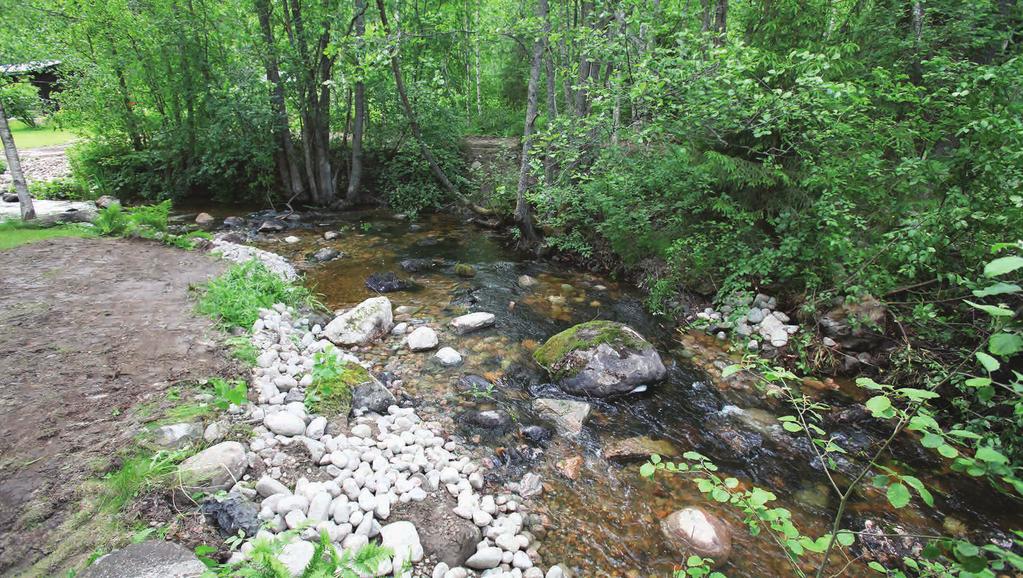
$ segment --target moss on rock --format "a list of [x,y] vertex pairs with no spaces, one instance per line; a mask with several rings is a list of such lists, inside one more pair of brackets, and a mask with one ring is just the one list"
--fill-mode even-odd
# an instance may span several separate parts
[[596,320],[574,326],[553,336],[533,353],[535,361],[550,373],[553,378],[558,379],[572,376],[579,372],[585,364],[584,360],[574,358],[571,354],[575,351],[591,349],[601,344],[607,344],[618,349],[626,349],[640,351],[651,346],[640,335],[626,325],[606,320]]
[[319,378],[314,380],[306,392],[307,405],[311,411],[327,416],[340,415],[347,415],[351,408],[354,387],[373,379],[368,370],[356,363],[345,363],[336,371],[320,372]]

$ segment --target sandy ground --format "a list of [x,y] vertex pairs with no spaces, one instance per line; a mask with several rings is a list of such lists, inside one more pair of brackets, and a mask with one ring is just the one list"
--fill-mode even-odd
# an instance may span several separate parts
[[110,465],[111,457],[140,431],[141,424],[132,407],[166,398],[164,391],[175,381],[230,374],[232,365],[217,343],[221,336],[207,319],[197,317],[187,288],[223,271],[226,265],[207,255],[140,241],[67,238],[35,243],[0,252],[0,576],[17,575],[46,555],[64,538],[53,531],[75,511],[82,481],[99,476]]

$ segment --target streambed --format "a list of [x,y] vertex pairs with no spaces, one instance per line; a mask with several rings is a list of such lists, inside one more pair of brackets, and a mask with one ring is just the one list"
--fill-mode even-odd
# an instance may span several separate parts
[[[549,563],[560,562],[581,576],[668,576],[683,559],[662,536],[658,520],[685,506],[699,505],[725,519],[733,528],[733,555],[723,570],[728,576],[788,576],[794,573],[784,555],[766,536],[750,537],[737,510],[714,503],[682,476],[660,475],[652,482],[639,477],[639,463],[615,464],[602,457],[602,450],[614,441],[640,435],[670,442],[679,453],[694,449],[713,459],[725,474],[774,492],[807,535],[826,533],[834,504],[823,473],[814,466],[809,446],[781,429],[775,417],[788,412],[748,383],[719,377],[727,358],[714,341],[694,334],[681,339],[668,325],[644,312],[641,295],[616,281],[548,262],[532,260],[506,247],[499,235],[449,216],[433,215],[411,222],[380,211],[303,218],[293,229],[256,235],[249,242],[285,256],[298,266],[329,309],[342,310],[377,294],[364,285],[373,273],[392,272],[415,287],[387,295],[397,309],[396,322],[426,323],[440,332],[440,346],[452,346],[464,356],[461,367],[444,368],[427,353],[410,353],[397,336],[358,351],[359,358],[374,363],[374,370],[399,380],[422,414],[448,421],[453,429],[493,456],[492,480],[516,480],[529,470],[541,475],[546,491],[536,500],[548,526],[540,553]],[[543,422],[530,408],[537,396],[561,396],[531,359],[531,351],[548,337],[577,323],[604,318],[629,324],[657,345],[669,371],[666,380],[644,392],[612,400],[589,400],[594,410],[584,432],[576,439],[558,436],[539,447],[525,442],[518,429]],[[882,493],[866,485],[850,506],[847,523],[860,530],[867,521],[920,534],[953,533],[979,540],[1019,526],[1023,516],[979,483],[941,474],[941,463],[908,443],[898,445],[889,463],[913,469],[937,495],[937,509],[921,511],[912,506],[893,512]],[[870,420],[852,410],[837,434],[849,449],[866,448],[880,432],[871,430]],[[459,418],[464,412],[499,408],[511,415],[516,425],[504,433],[477,429]],[[446,328],[451,318],[469,311],[486,311],[497,315],[496,327],[458,336]],[[849,405],[855,388],[818,392],[821,400],[841,406]],[[575,480],[560,472],[557,462],[580,455],[584,462]],[[481,376],[494,386],[467,392],[458,382],[465,375]],[[322,264],[308,258],[324,246],[342,251],[342,257]],[[844,576],[872,575],[863,563],[853,563]],[[476,275],[464,278],[454,271],[457,264],[471,265]],[[523,274],[537,279],[534,287],[522,288],[517,280]],[[340,233],[334,240],[323,239],[327,230]],[[286,236],[296,236],[299,242],[285,243]]]

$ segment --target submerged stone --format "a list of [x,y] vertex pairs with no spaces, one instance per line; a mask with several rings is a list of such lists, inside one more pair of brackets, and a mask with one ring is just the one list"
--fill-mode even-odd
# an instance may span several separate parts
[[730,556],[732,547],[731,530],[727,525],[715,516],[697,507],[688,507],[671,514],[661,522],[661,528],[668,541],[684,555],[697,555],[713,559],[716,566],[726,562]]

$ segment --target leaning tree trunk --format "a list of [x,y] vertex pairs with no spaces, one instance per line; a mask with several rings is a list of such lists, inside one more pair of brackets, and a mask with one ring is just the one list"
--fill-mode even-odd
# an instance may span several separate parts
[[[423,139],[422,133],[408,97],[404,84],[401,72],[399,56],[400,46],[396,46],[391,56],[391,66],[397,90],[412,132],[418,143],[421,153],[428,163],[436,179],[446,191],[454,195],[458,195],[457,189],[447,177]],[[383,0],[375,0],[380,15],[385,34],[389,37],[391,33]]]
[[[514,217],[522,235],[522,242],[527,246],[532,247],[537,244],[538,238],[532,221],[531,208],[526,197],[530,175],[530,152],[535,123],[538,114],[539,86],[539,79],[546,37],[541,33],[534,44],[527,93],[527,108],[523,131],[521,160]],[[548,10],[547,0],[537,0],[537,11],[541,21],[545,21]]]
[[0,101],[0,137],[6,156],[8,168],[12,176],[15,190],[19,199],[21,215],[23,220],[32,220],[36,217],[31,198],[29,194],[26,181],[20,163],[17,151],[2,103]]
[[[359,80],[355,83],[354,92],[354,115],[352,129],[351,164],[346,199],[349,204],[354,204],[359,200],[363,163],[363,136],[365,125],[366,113],[365,84],[362,79],[363,70],[359,70]],[[357,57],[361,65],[362,59],[361,49],[365,30],[365,20],[364,15],[366,8],[365,0],[354,0],[356,14],[354,26],[360,51]]]

